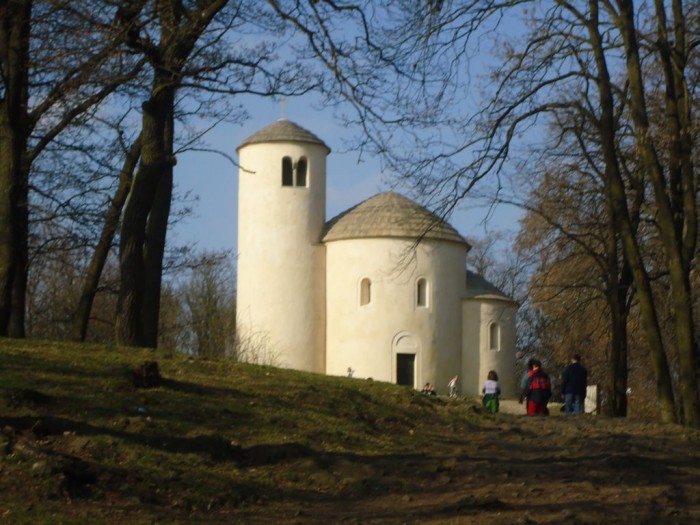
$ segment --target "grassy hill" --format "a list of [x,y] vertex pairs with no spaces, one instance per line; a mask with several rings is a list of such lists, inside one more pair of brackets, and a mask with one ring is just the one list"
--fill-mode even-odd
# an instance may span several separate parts
[[[690,523],[700,519],[700,436],[686,428],[636,421],[614,421],[601,418],[528,418],[509,414],[482,415],[476,401],[426,397],[408,388],[368,380],[337,378],[237,363],[196,359],[136,349],[116,349],[102,346],[0,339],[0,523],[22,524],[291,523],[641,523]],[[142,364],[157,361],[161,379],[157,386],[142,387]]]

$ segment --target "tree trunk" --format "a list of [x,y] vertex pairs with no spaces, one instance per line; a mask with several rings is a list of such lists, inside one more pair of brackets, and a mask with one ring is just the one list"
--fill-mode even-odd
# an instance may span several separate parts
[[599,31],[598,8],[598,0],[589,0],[591,15],[588,25],[589,34],[598,72],[597,83],[600,98],[601,112],[599,126],[601,144],[605,165],[605,192],[611,203],[618,223],[617,228],[620,233],[624,255],[636,284],[643,324],[652,358],[652,366],[655,374],[657,393],[662,421],[671,422],[676,421],[674,397],[670,372],[664,349],[659,322],[653,299],[649,277],[644,266],[635,234],[635,230],[630,219],[625,189],[616,150],[616,141],[612,87],[601,36]]
[[[669,180],[665,176],[659,153],[655,145],[647,111],[642,72],[636,33],[633,3],[629,0],[619,0],[620,14],[617,21],[625,46],[626,64],[630,90],[630,111],[634,125],[636,143],[640,153],[640,160],[651,181],[654,190],[656,207],[656,218],[669,272],[679,369],[679,389],[682,402],[682,423],[700,428],[700,394],[698,388],[697,359],[693,320],[692,296],[689,283],[690,262],[694,256],[697,231],[697,220],[696,199],[690,157],[684,158],[682,152],[688,141],[682,136],[691,132],[681,128],[677,92],[685,92],[684,61],[671,59],[668,40],[664,41],[666,19],[663,4],[657,4],[657,23],[659,27],[659,55],[666,74],[666,125],[669,136],[663,140],[668,144]],[[676,25],[683,24],[681,9],[677,7],[679,19],[675,20]]]
[[607,299],[610,309],[611,337],[611,345],[608,360],[608,384],[606,394],[608,401],[605,408],[605,414],[612,417],[626,417],[627,411],[628,353],[627,321],[628,317],[629,272],[627,265],[620,261],[618,246],[617,222],[611,201],[607,197],[608,219],[608,244],[607,248],[608,262],[608,273],[610,280],[607,291]]
[[148,347],[158,347],[158,341],[161,291],[163,263],[172,196],[173,182],[173,168],[176,163],[173,150],[174,138],[174,94],[173,92],[172,105],[163,126],[163,145],[167,157],[170,161],[159,182],[151,212],[148,219],[144,252],[145,274],[144,272],[145,292],[141,315],[141,321],[144,328],[144,337]]
[[610,292],[609,303],[611,307],[611,325],[612,329],[611,348],[608,363],[609,388],[606,396],[609,400],[606,415],[613,417],[627,417],[628,358],[628,342],[627,329],[628,311],[627,300],[628,290],[627,286],[621,283],[617,283]]
[[[145,267],[144,278],[145,283],[144,298],[141,317],[146,346],[157,347],[158,343],[158,336],[163,259],[165,249],[167,228],[172,197],[173,179],[173,168],[172,164],[164,172],[158,187],[153,207],[149,216],[144,254]],[[172,146],[172,139],[169,144]]]
[[[146,245],[150,242],[146,233],[150,215],[154,210],[159,187],[164,184],[163,178],[172,177],[173,157],[168,153],[172,151],[172,144],[166,144],[173,117],[175,87],[171,79],[155,78],[151,97],[143,106],[142,129],[142,153],[140,166],[133,181],[122,224],[120,248],[120,287],[115,330],[117,343],[128,346],[154,346],[152,338],[147,338],[153,331],[142,323],[147,290],[147,282],[154,282],[147,277]],[[155,214],[163,213],[159,207]]]
[[107,257],[112,246],[113,239],[118,228],[122,211],[131,187],[134,172],[141,154],[141,137],[139,136],[127,153],[120,175],[119,186],[107,212],[101,235],[87,270],[86,277],[76,311],[72,319],[71,332],[71,339],[75,341],[85,341],[92,307]]
[[28,173],[27,169],[21,169],[20,179],[17,183],[17,187],[19,196],[15,211],[17,232],[15,247],[16,261],[14,278],[12,284],[12,293],[10,321],[8,327],[8,336],[16,338],[25,338],[25,319],[29,253],[28,239],[29,235],[29,194]]
[[[23,217],[26,212],[26,201],[22,196],[26,194],[28,165],[26,157],[26,149],[29,125],[27,116],[30,33],[32,0],[5,2],[0,7],[0,60],[2,64],[4,94],[0,101],[0,336],[23,335],[23,311],[21,317],[16,314],[17,307],[13,302],[22,285],[15,285],[18,274],[26,264],[26,248],[22,259],[23,248],[27,245],[26,230],[23,226]],[[24,200],[25,204],[24,212],[20,209]],[[16,323],[22,323],[20,330]]]
[[666,121],[670,137],[668,142],[669,186],[674,235],[671,246],[670,265],[676,328],[679,351],[679,387],[683,404],[682,409],[683,421],[691,426],[700,427],[700,387],[698,383],[698,361],[690,274],[696,253],[698,228],[697,191],[694,175],[693,158],[693,142],[691,128],[693,119],[686,76],[688,50],[686,42],[686,23],[681,0],[672,0],[673,36],[669,38],[664,1],[655,0],[658,25],[658,44],[666,85]]
[[[150,100],[143,105],[143,144],[141,164],[132,186],[124,215],[120,247],[120,262],[121,284],[117,309],[116,336],[118,343],[133,346],[157,346],[158,325],[163,257],[172,190],[172,176],[174,163],[173,145],[175,94],[179,86],[182,70],[197,42],[211,21],[227,5],[227,0],[211,0],[199,3],[189,12],[178,2],[170,0],[156,3],[156,12],[161,25],[159,47],[149,50],[155,72]],[[141,44],[137,40],[131,44],[137,47]]]

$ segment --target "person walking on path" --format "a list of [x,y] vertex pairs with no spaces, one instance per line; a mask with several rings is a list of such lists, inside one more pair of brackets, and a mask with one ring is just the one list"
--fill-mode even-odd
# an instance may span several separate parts
[[563,375],[562,386],[562,393],[564,397],[565,405],[565,414],[568,415],[574,414],[579,415],[584,412],[584,403],[586,395],[587,381],[587,369],[580,364],[581,356],[577,353],[571,357],[571,362],[566,368]]
[[[530,358],[527,362],[527,369],[523,375],[520,382],[520,395],[519,402],[522,404],[526,399],[526,393],[527,385],[533,369],[534,365],[537,360],[534,358]],[[526,413],[527,411],[527,403],[526,405]]]
[[547,405],[551,396],[551,382],[549,376],[543,371],[540,360],[536,360],[533,366],[532,372],[528,380],[525,395],[527,399],[527,415],[549,415]]
[[484,396],[482,402],[488,411],[492,413],[497,413],[499,410],[499,398],[501,391],[497,374],[493,369],[488,374],[487,379],[482,389]]

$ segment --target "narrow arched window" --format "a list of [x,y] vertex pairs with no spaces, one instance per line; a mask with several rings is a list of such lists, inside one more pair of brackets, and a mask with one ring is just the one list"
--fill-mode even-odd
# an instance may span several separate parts
[[364,306],[370,303],[371,299],[371,281],[367,278],[363,278],[361,282],[360,291],[360,305]]
[[301,186],[305,187],[307,184],[307,160],[305,157],[301,157],[297,163],[296,174],[296,186]]
[[500,349],[500,326],[496,323],[492,323],[489,328],[489,349],[497,351]]
[[283,157],[282,162],[282,186],[293,186],[293,166],[292,161],[290,157]]
[[426,279],[421,278],[417,280],[416,298],[416,302],[417,306],[422,307],[428,307],[428,285]]

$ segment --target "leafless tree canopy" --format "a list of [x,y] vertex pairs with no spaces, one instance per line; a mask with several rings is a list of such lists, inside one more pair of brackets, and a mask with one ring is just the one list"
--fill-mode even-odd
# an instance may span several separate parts
[[[408,54],[395,53],[397,59],[431,57],[430,62],[415,60],[422,77],[409,77],[404,106],[411,115],[404,120],[415,125],[424,114],[426,127],[414,126],[380,142],[388,161],[405,183],[446,215],[475,191],[520,204],[546,222],[560,260],[576,264],[581,283],[566,283],[569,290],[597,290],[611,311],[610,326],[615,327],[610,364],[616,397],[623,395],[626,364],[626,322],[630,286],[634,286],[641,326],[647,337],[662,418],[700,426],[694,296],[690,278],[697,258],[697,178],[694,167],[697,131],[695,125],[696,98],[698,6],[680,2],[593,1],[583,2],[427,2],[407,7],[400,26]],[[651,282],[657,274],[666,274],[670,301],[660,301]],[[665,305],[672,311],[672,337],[665,340],[662,325]],[[491,63],[477,63],[486,42],[492,44]],[[523,177],[535,178],[532,193],[523,192]],[[584,306],[589,299],[571,297]],[[551,203],[543,191],[557,196]],[[668,341],[679,351],[675,359]],[[470,65],[479,73],[469,77]]]

